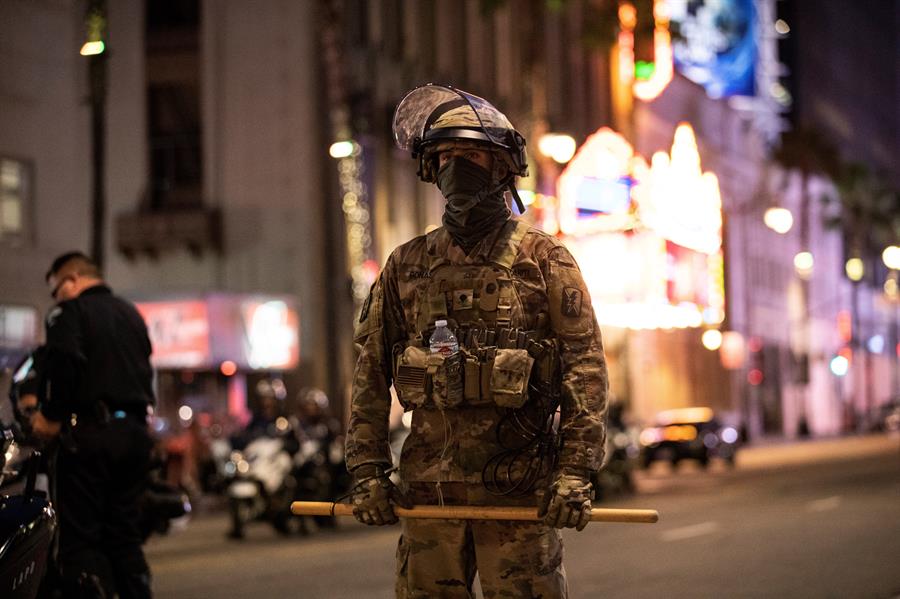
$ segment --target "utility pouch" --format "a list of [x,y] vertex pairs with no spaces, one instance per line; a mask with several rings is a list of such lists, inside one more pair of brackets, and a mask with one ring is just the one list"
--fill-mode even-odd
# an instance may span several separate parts
[[555,379],[558,368],[558,354],[555,342],[546,340],[539,344],[530,344],[529,349],[529,354],[536,359],[533,368],[536,379],[540,384],[548,387],[552,385]]
[[464,386],[463,390],[466,403],[471,404],[477,404],[481,398],[481,366],[477,356],[466,352],[460,352],[463,356],[463,376]]
[[525,349],[498,349],[494,358],[490,379],[490,386],[495,404],[501,407],[512,408],[520,408],[528,399],[528,385],[532,367],[534,360]]
[[493,397],[491,387],[491,377],[495,355],[497,350],[496,347],[487,347],[480,350],[480,358],[479,362],[480,370],[479,383],[482,403],[493,403]]
[[427,361],[430,355],[426,349],[412,345],[406,347],[398,357],[394,383],[399,400],[407,410],[425,405],[431,393],[430,382],[427,376]]
[[440,410],[458,407],[463,401],[463,364],[462,353],[458,351],[446,357],[438,353],[430,354],[427,358],[427,378],[430,378],[432,385],[432,399]]

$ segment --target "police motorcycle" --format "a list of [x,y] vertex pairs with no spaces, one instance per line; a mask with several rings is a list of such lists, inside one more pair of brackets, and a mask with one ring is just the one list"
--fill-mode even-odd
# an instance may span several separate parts
[[56,513],[45,490],[39,490],[38,473],[41,455],[38,451],[25,457],[10,428],[3,428],[0,432],[0,504],[0,596],[12,599],[25,599],[37,596],[48,567],[51,550],[57,526]]
[[33,357],[29,356],[14,373],[10,394],[14,420],[8,424],[0,423],[0,597],[15,599],[28,599],[38,596],[50,565],[51,552],[57,528],[57,517],[49,495],[46,475],[40,472],[43,458],[41,452],[26,446],[22,423],[24,416],[17,407],[19,386],[27,379],[33,381],[32,369]]
[[228,481],[225,493],[227,499],[231,527],[227,535],[231,539],[244,539],[246,525],[255,521],[268,521],[280,534],[289,534],[291,521],[290,504],[296,495],[297,481],[293,474],[294,466],[294,454],[298,453],[297,440],[287,418],[280,416],[272,421],[249,426],[247,431],[232,440],[232,451],[225,470]]
[[[38,593],[38,585],[42,585],[40,595],[56,592],[55,567],[50,560],[50,548],[55,542],[57,523],[52,496],[54,453],[52,447],[45,448],[30,435],[30,418],[40,408],[37,400],[38,372],[42,349],[37,347],[19,366],[14,373],[9,393],[14,419],[11,424],[0,427],[2,473],[0,477],[0,597],[7,597],[6,591],[15,591],[11,597],[30,597],[26,591],[34,578],[34,594]],[[152,533],[163,534],[168,531],[171,520],[190,514],[191,508],[186,495],[160,480],[153,470],[149,475],[147,488],[140,502],[140,527],[145,541]],[[22,558],[29,562],[26,568],[16,572],[11,571]],[[9,576],[15,583],[13,590],[4,586]]]
[[[350,485],[351,479],[344,460],[344,440],[338,420],[331,415],[329,398],[322,390],[314,388],[300,390],[297,399],[297,416],[291,419],[299,441],[299,449],[294,456],[294,475],[297,485],[294,501],[328,501],[345,493]],[[320,528],[335,528],[338,522],[334,516],[315,516],[311,519]],[[304,534],[309,533],[308,518],[299,518],[300,531]]]
[[139,502],[140,512],[139,528],[144,542],[153,534],[163,535],[168,534],[174,522],[187,520],[192,512],[192,505],[189,495],[181,488],[166,481],[163,476],[164,460],[154,452],[151,461],[151,466],[147,481],[147,486]]

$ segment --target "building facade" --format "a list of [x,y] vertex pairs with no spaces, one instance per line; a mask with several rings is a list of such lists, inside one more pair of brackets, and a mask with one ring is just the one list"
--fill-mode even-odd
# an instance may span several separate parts
[[[173,413],[181,404],[244,418],[258,381],[279,380],[289,398],[308,385],[325,388],[343,411],[354,360],[351,339],[354,312],[392,248],[440,223],[443,202],[435,188],[417,181],[412,158],[394,147],[391,130],[392,111],[405,92],[426,82],[447,83],[491,99],[529,140],[530,175],[519,187],[538,200],[523,217],[547,228],[558,205],[558,182],[565,167],[536,150],[544,133],[567,133],[580,145],[604,127],[616,132],[649,165],[655,152],[671,152],[679,122],[692,125],[701,169],[716,176],[720,201],[722,314],[684,327],[629,328],[625,322],[604,323],[614,394],[642,422],[666,408],[708,404],[742,424],[749,437],[836,433],[849,429],[860,414],[896,393],[896,308],[873,286],[854,285],[844,276],[842,235],[823,226],[821,196],[835,191],[822,176],[805,180],[774,162],[771,122],[673,72],[652,98],[635,97],[623,82],[623,31],[631,31],[634,65],[648,57],[647,39],[656,40],[665,20],[639,15],[631,26],[624,2],[505,2],[414,0],[268,0],[264,3],[107,1],[104,271],[114,288],[145,306],[167,355],[160,365],[160,398]],[[40,317],[50,305],[42,274],[54,256],[73,248],[87,250],[91,242],[91,91],[86,59],[82,55],[86,2],[9,0],[0,4],[0,148],[4,190],[0,231],[0,330],[9,361],[40,339]],[[833,374],[832,361],[846,343],[838,323],[853,305],[866,340],[881,336],[882,348],[857,343],[846,377]],[[282,334],[285,327],[294,331],[297,356],[268,362],[249,358],[250,339]],[[798,225],[782,236],[762,224],[767,207],[789,207]],[[731,355],[704,348],[700,336],[710,328],[730,335]],[[802,250],[815,256],[813,271],[798,275],[793,258]],[[757,2],[760,27],[773,26],[772,2]],[[281,328],[253,328],[253,323],[277,323]],[[349,141],[345,155],[332,146]],[[666,71],[658,58],[653,77]]]

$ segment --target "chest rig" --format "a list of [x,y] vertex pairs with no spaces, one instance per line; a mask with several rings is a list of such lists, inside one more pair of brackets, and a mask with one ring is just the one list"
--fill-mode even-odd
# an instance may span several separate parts
[[527,227],[518,222],[504,243],[495,248],[489,260],[483,263],[463,264],[451,264],[446,256],[438,254],[439,249],[429,242],[429,277],[416,311],[416,330],[423,333],[432,329],[436,320],[445,319],[460,332],[471,330],[495,331],[514,329],[526,330],[524,313],[513,284],[512,265]]
[[[558,440],[553,425],[558,400],[558,357],[555,340],[549,336],[547,288],[539,269],[524,269],[533,274],[527,281],[522,265],[537,266],[533,257],[518,255],[529,226],[511,220],[500,232],[490,253],[463,258],[441,230],[428,234],[425,260],[400,289],[411,337],[394,348],[395,368],[394,386],[404,410],[414,410],[412,438],[423,435],[423,447],[469,447],[458,450],[463,476],[477,476],[489,493],[508,496],[527,495],[552,468],[556,460]],[[428,344],[436,320],[446,320],[458,339],[460,350],[449,356],[431,353]],[[429,431],[442,431],[446,412],[475,408],[470,417],[473,428],[467,428],[468,417],[456,418],[453,433],[470,441],[457,444],[447,436],[428,438]]]
[[[468,259],[462,264],[451,262],[439,241],[439,231],[431,233],[427,241],[427,275],[419,278],[414,290],[408,290],[413,303],[408,313],[415,323],[414,331],[406,345],[395,352],[395,386],[405,409],[433,406],[442,409],[493,403],[501,407],[518,408],[528,401],[530,383],[541,382],[548,387],[555,370],[555,345],[545,338],[547,314],[528,314],[516,290],[516,276],[513,266],[528,226],[521,222],[510,221],[501,233],[487,259]],[[447,320],[460,345],[460,351],[452,356],[431,355],[428,342],[436,320]]]

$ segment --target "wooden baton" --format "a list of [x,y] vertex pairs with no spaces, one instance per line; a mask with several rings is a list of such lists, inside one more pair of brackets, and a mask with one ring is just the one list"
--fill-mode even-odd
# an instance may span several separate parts
[[[399,517],[429,519],[501,520],[537,521],[543,519],[538,517],[536,507],[466,506],[417,505],[410,509],[394,506],[395,512]],[[656,510],[646,509],[622,509],[592,508],[590,520],[595,522],[656,523],[660,516]],[[300,516],[353,516],[353,506],[345,503],[296,501],[291,504],[292,514]]]

